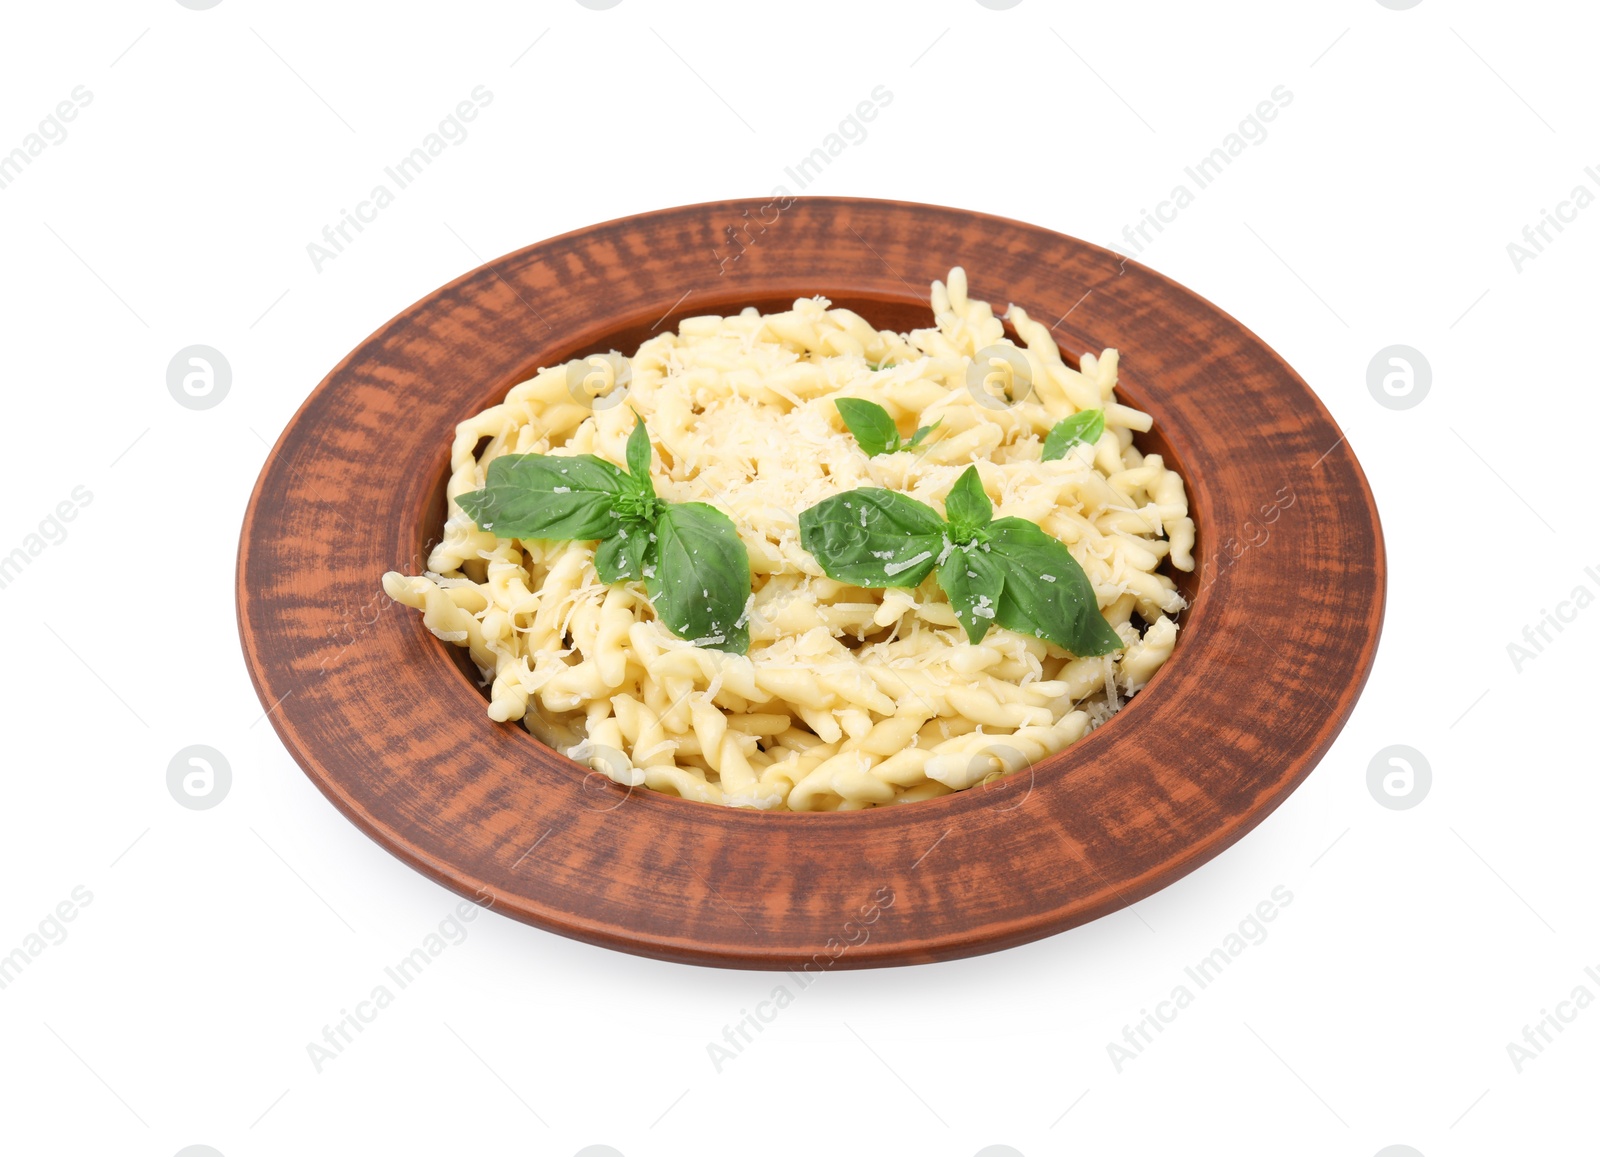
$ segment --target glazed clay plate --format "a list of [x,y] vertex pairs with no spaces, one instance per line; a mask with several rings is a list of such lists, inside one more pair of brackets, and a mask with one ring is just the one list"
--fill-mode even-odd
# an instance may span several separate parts
[[[696,204],[594,226],[508,254],[426,297],[369,337],[314,390],[271,452],[245,514],[237,570],[238,619],[249,671],[274,727],[304,772],[355,825],[418,871],[497,911],[591,943],[667,959],[744,968],[843,968],[935,961],[1008,947],[1077,926],[1144,898],[1231,846],[1282,802],[1325,753],[1353,708],[1374,659],[1384,609],[1384,549],[1375,503],[1350,447],[1318,399],[1286,363],[1241,324],[1188,290],[1111,252],[1038,227],[944,207],[837,198]],[[1138,440],[1184,476],[1198,533],[1196,572],[1174,575],[1190,603],[1173,657],[1122,712],[1074,746],[988,786],[911,804],[847,813],[760,813],[624,788],[544,747],[519,725],[492,723],[475,673],[412,612],[381,594],[384,571],[418,573],[441,526],[452,429],[540,367],[613,347],[626,353],[688,315],[788,308],[796,297],[821,293],[882,329],[931,326],[927,286],[956,263],[968,269],[972,295],[1050,321],[1066,359],[1111,346],[1121,350],[1120,399],[1153,415],[1155,429]]]

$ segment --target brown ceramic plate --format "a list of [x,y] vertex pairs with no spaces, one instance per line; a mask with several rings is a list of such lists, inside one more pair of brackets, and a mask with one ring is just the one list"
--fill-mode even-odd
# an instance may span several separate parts
[[[346,817],[402,860],[454,890],[537,926],[596,944],[672,960],[745,968],[862,967],[949,959],[1024,943],[1103,916],[1153,893],[1231,846],[1282,802],[1325,753],[1351,712],[1374,659],[1384,610],[1385,552],[1375,503],[1349,444],[1315,395],[1281,358],[1230,316],[1167,278],[1090,244],[1014,221],[936,206],[840,198],[802,198],[793,202],[733,201],[676,208],[594,226],[505,255],[426,297],[369,337],[314,390],[269,455],[244,518],[236,577],[242,647],[259,696],[289,753]],[[972,296],[1052,320],[1064,355],[1119,348],[1122,399],[1155,417],[1143,448],[1160,451],[1186,480],[1199,536],[1197,573],[1177,576],[1190,602],[1174,657],[1126,708],[1075,746],[987,787],[903,806],[836,814],[759,813],[622,788],[544,747],[517,724],[494,724],[461,652],[428,634],[419,615],[384,598],[379,577],[391,568],[415,573],[439,530],[452,429],[539,367],[612,347],[631,354],[641,340],[694,314],[787,308],[796,297],[821,293],[884,329],[929,326],[928,284],[958,262],[970,272]]]

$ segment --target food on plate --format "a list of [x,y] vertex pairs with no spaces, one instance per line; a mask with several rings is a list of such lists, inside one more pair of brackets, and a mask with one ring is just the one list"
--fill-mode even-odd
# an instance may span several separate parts
[[933,326],[901,335],[816,297],[781,313],[691,317],[625,356],[615,351],[545,368],[456,429],[443,534],[422,575],[385,574],[383,588],[444,641],[467,648],[488,688],[491,719],[520,722],[541,741],[616,781],[707,802],[771,810],[850,810],[936,798],[1018,770],[1080,739],[1142,688],[1173,652],[1183,598],[1162,566],[1192,571],[1195,534],[1182,478],[1133,442],[1152,420],[1116,400],[1117,351],[1065,364],[1049,329],[1014,304],[1007,313],[1016,342],[987,303],[971,299],[962,268],[932,285]]

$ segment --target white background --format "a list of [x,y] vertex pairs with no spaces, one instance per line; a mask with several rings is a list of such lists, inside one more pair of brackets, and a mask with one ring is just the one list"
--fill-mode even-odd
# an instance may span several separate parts
[[[1595,266],[1600,209],[1585,209],[1518,271],[1506,247],[1582,183],[1600,192],[1591,13],[1579,5],[1174,3],[1127,6],[939,0],[915,5],[663,3],[326,4],[125,2],[8,6],[0,87],[0,153],[17,146],[79,84],[93,100],[0,194],[6,365],[1,555],[18,546],[79,486],[93,498],[4,590],[7,805],[0,815],[0,955],[20,946],[77,886],[93,898],[0,994],[0,1150],[29,1154],[332,1153],[749,1153],[1124,1153],[1371,1154],[1402,1143],[1425,1155],[1592,1151],[1600,1006],[1584,1008],[1519,1072],[1506,1047],[1580,985],[1600,998],[1594,859],[1594,611],[1584,610],[1519,670],[1506,648],[1581,585],[1600,593],[1593,482]],[[378,324],[481,260],[598,220],[694,201],[768,194],[878,84],[893,102],[807,191],[901,198],[985,210],[1110,244],[1281,84],[1293,103],[1139,258],[1217,302],[1284,354],[1346,429],[1379,498],[1390,555],[1389,617],[1375,672],[1352,721],[1305,786],[1233,850],[1135,908],[1025,948],[938,966],[825,975],[719,1073],[706,1048],[781,978],[657,963],[578,944],[486,913],[336,1059],[316,1070],[306,1049],[448,915],[457,900],[365,839],[321,798],[263,722],[238,652],[232,598],[237,526],[267,449],[313,385]],[[480,84],[494,99],[455,144],[320,273],[305,248]],[[1107,1048],[1281,884],[1294,899],[1227,971],[1119,1071]],[[166,788],[168,760],[189,744],[213,745],[232,765],[232,791],[211,811],[180,808]],[[214,409],[184,409],[166,390],[167,362],[194,342],[223,351],[234,382]],[[1410,410],[1383,407],[1367,389],[1368,361],[1394,342],[1417,348],[1432,366],[1432,391]],[[1389,744],[1414,746],[1432,766],[1432,790],[1407,811],[1380,806],[1366,786],[1369,761]]]

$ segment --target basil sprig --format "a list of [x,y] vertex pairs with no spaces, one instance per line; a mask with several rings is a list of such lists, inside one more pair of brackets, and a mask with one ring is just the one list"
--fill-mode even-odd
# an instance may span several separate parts
[[1100,613],[1092,585],[1065,545],[1033,523],[1013,516],[996,520],[975,466],[966,469],[945,499],[946,515],[895,490],[861,488],[830,497],[800,514],[801,542],[831,579],[863,587],[914,587],[934,571],[971,643],[979,643],[993,625],[1048,640],[1078,656],[1101,655],[1121,649],[1124,643]]
[[595,455],[504,455],[489,463],[486,488],[461,495],[455,501],[483,529],[503,538],[559,540],[598,540],[593,561],[600,578],[607,583],[642,580],[660,619],[676,635],[705,647],[741,654],[748,652],[749,634],[746,610],[752,585],[748,553],[728,515],[705,503],[669,503],[657,497],[650,475],[651,443],[643,420],[639,420],[626,444],[627,471]]
[[908,440],[902,440],[894,421],[882,406],[868,400],[852,398],[838,398],[835,403],[841,417],[861,448],[869,457],[917,448],[924,438],[940,425],[942,418],[929,426],[919,427]]
[[1102,410],[1093,409],[1082,411],[1063,419],[1054,426],[1046,437],[1040,459],[1045,461],[1061,459],[1073,445],[1082,442],[1092,445],[1098,441],[1105,429],[1105,418]]

